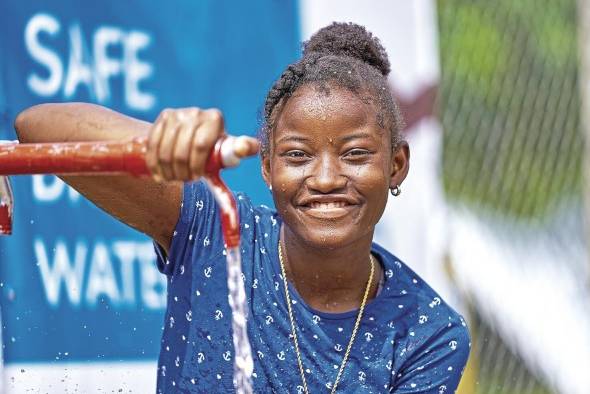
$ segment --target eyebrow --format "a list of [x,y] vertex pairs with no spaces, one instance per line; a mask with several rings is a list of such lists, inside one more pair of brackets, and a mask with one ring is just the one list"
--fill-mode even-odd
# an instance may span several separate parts
[[[374,138],[370,133],[362,132],[355,132],[357,133],[347,135],[339,139],[343,142],[347,142],[355,139],[370,138]],[[299,135],[295,136],[285,136],[280,138],[276,143],[291,142],[307,142],[311,140],[306,137]]]
[[306,142],[310,140],[309,138],[301,136],[295,136],[291,135],[293,136],[285,136],[280,138],[277,142],[278,145],[278,143],[287,142]]
[[347,135],[341,138],[341,139],[343,142],[347,142],[356,139],[367,138],[371,138],[372,140],[373,136],[369,133],[363,132],[358,132],[353,134]]

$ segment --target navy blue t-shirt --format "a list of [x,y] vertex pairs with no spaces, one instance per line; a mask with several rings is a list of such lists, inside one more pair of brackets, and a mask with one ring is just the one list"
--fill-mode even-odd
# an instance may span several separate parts
[[[158,267],[168,278],[167,308],[158,367],[157,393],[233,393],[233,348],[225,253],[218,207],[212,195],[203,182],[185,183],[180,217],[174,232],[168,258],[157,246]],[[452,393],[456,389],[469,354],[470,340],[464,319],[450,307],[417,275],[402,262],[377,244],[373,244],[372,251],[382,265],[385,274],[381,293],[367,304],[353,347],[338,386],[338,392],[353,393]],[[264,206],[253,206],[247,196],[237,193],[241,231],[241,256],[247,300],[249,305],[248,330],[254,361],[253,385],[256,393],[302,393],[303,389],[293,342],[278,256],[278,244],[281,219],[277,212]],[[325,313],[309,307],[290,283],[293,311],[298,331],[299,347],[310,393],[328,392],[335,379],[356,320],[357,310],[344,313]]]

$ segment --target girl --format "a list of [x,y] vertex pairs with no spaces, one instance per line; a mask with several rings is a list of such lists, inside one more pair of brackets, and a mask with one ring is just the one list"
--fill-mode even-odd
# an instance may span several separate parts
[[[239,137],[235,152],[242,157],[261,152],[263,177],[273,195],[276,211],[263,206],[254,206],[244,194],[237,194],[242,240],[242,262],[249,306],[248,330],[254,356],[253,384],[256,392],[448,393],[456,389],[469,353],[469,335],[463,319],[408,267],[388,251],[372,242],[374,229],[384,211],[389,192],[396,197],[409,168],[409,147],[400,134],[403,122],[399,110],[388,89],[386,77],[390,70],[386,53],[377,38],[358,25],[337,23],[320,30],[306,43],[301,60],[289,65],[268,93],[259,141],[248,137]],[[62,178],[111,215],[155,239],[159,270],[168,277],[168,302],[158,370],[158,393],[232,392],[233,345],[227,291],[224,249],[218,209],[212,195],[200,180],[209,150],[224,132],[223,117],[219,110],[181,109],[163,111],[153,125],[89,104],[50,104],[32,107],[19,115],[15,124],[21,142],[105,140],[148,135],[147,161],[154,178],[66,176]]]

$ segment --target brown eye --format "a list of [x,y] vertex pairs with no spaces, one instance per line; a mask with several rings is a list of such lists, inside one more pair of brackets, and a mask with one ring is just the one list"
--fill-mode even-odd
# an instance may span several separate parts
[[305,152],[304,152],[300,150],[293,150],[285,153],[285,156],[292,158],[303,158],[306,156]]
[[290,150],[280,155],[283,157],[288,161],[294,163],[302,163],[306,161],[308,159],[309,155],[305,152],[301,150]]
[[371,152],[367,150],[363,149],[356,148],[346,152],[345,157],[350,158],[355,158],[353,159],[362,158],[368,156]]

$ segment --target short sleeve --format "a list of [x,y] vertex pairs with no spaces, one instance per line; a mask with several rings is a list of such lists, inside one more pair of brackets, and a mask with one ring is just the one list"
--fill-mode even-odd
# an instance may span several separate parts
[[[468,330],[463,319],[459,316],[451,319],[445,325],[434,331],[424,340],[420,342],[402,366],[396,375],[390,392],[398,394],[413,394],[417,393],[440,394],[454,393],[459,383],[470,352],[470,339]],[[407,348],[412,347],[409,342]]]
[[174,230],[168,256],[165,251],[158,243],[154,241],[154,245],[156,253],[156,259],[158,270],[164,274],[171,276],[175,273],[177,267],[181,266],[182,262],[190,258],[194,241],[202,238],[205,230],[215,215],[216,205],[213,197],[206,185],[203,181],[184,183],[179,218]]

